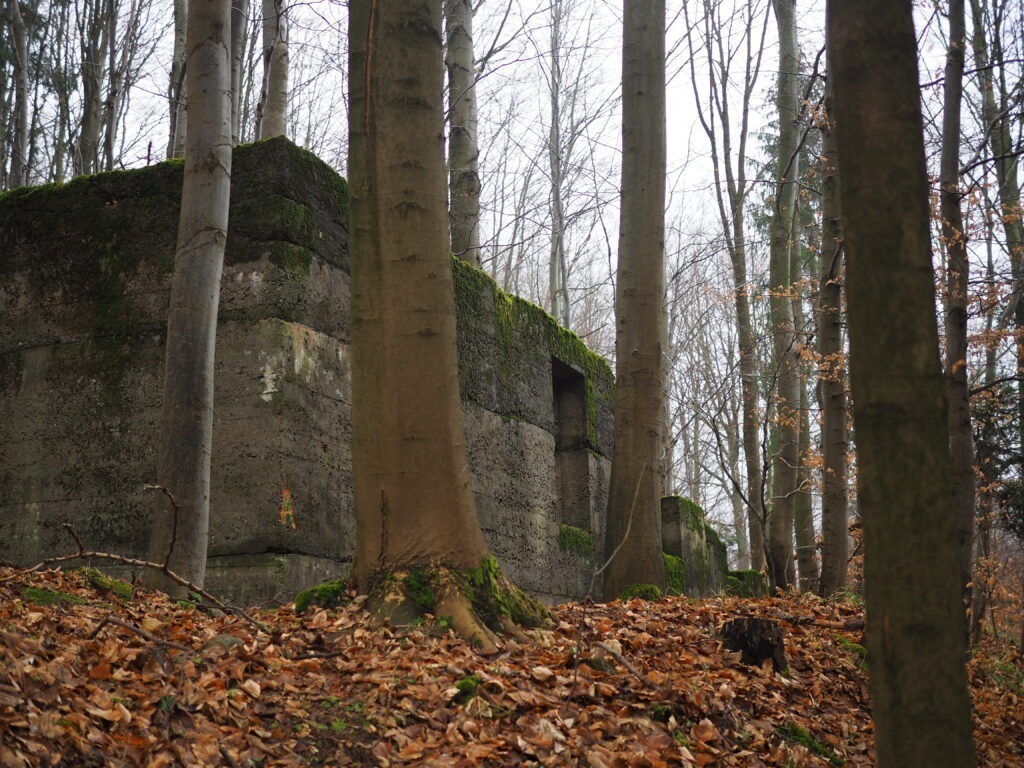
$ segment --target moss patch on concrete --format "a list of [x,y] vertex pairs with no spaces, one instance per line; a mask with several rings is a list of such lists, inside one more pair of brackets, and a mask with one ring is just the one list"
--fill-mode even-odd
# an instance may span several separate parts
[[581,556],[589,559],[593,557],[594,538],[591,533],[582,529],[564,524],[559,524],[558,546],[561,551]]
[[666,573],[667,593],[671,595],[685,595],[687,590],[688,573],[685,561],[681,558],[667,553],[663,553],[663,557]]
[[728,571],[726,575],[725,588],[727,595],[745,598],[759,598],[767,595],[767,585],[764,574],[756,570],[746,569]]

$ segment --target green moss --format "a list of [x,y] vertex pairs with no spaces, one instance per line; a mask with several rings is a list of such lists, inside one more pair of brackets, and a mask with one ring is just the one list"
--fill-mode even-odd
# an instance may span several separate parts
[[805,729],[791,720],[785,726],[776,729],[779,734],[791,740],[804,746],[812,752],[826,759],[830,764],[839,768],[845,765],[845,760],[837,755],[831,747],[818,741]]
[[133,598],[133,589],[131,585],[126,582],[106,576],[96,568],[81,568],[81,573],[85,576],[92,587],[105,593],[108,592],[112,594],[120,600],[129,601]]
[[455,685],[458,691],[454,699],[456,703],[463,705],[469,702],[476,694],[478,689],[483,680],[477,675],[470,675],[457,681]]
[[657,585],[651,584],[634,584],[627,587],[622,593],[620,597],[622,601],[638,598],[649,601],[656,601],[662,598],[663,594],[661,589]]
[[21,592],[22,598],[28,601],[41,606],[64,605],[79,605],[86,604],[88,601],[76,595],[33,587],[26,587]]
[[667,590],[667,594],[682,595],[686,594],[688,575],[687,567],[685,561],[681,558],[667,553],[663,553],[663,558],[666,572]]
[[757,598],[764,597],[767,593],[767,586],[764,575],[759,571],[750,569],[727,571],[725,582],[726,595],[745,598]]
[[667,723],[672,715],[673,711],[671,705],[664,703],[659,703],[652,706],[651,711],[651,719],[657,722]]
[[867,657],[867,651],[864,646],[855,642],[840,634],[835,634],[834,636],[838,644],[857,658],[858,665],[866,669]]
[[501,616],[507,617],[519,626],[534,627],[542,625],[548,619],[548,612],[538,601],[511,583],[501,572],[497,559],[491,554],[486,554],[478,568],[462,571],[461,575],[465,582],[464,588],[476,612],[484,622],[493,627],[498,625]]
[[405,593],[416,605],[422,613],[432,613],[436,605],[437,599],[434,589],[434,578],[432,573],[424,569],[416,569],[405,575],[402,581]]
[[301,615],[310,607],[335,608],[346,600],[347,587],[345,581],[335,580],[323,583],[300,592],[295,599],[295,613]]
[[559,524],[558,544],[561,551],[581,556],[590,560],[593,555],[593,538],[590,532],[569,525]]

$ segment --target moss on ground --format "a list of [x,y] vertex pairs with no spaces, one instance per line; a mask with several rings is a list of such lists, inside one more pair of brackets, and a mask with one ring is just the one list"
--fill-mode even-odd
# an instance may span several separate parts
[[295,612],[300,615],[304,613],[311,607],[333,608],[339,606],[347,600],[347,586],[345,582],[340,580],[332,580],[302,591],[295,597]]
[[815,739],[811,733],[796,723],[791,721],[784,726],[776,729],[779,734],[805,747],[815,754],[825,758],[829,763],[837,768],[844,766],[846,761],[837,755],[831,747]]
[[81,573],[85,576],[90,585],[101,592],[113,594],[117,598],[124,601],[130,601],[133,597],[133,587],[126,582],[106,576],[102,572],[95,568],[86,567],[81,569]]
[[88,601],[76,595],[55,591],[33,587],[25,587],[21,593],[23,599],[41,606],[66,605],[82,605],[87,603]]

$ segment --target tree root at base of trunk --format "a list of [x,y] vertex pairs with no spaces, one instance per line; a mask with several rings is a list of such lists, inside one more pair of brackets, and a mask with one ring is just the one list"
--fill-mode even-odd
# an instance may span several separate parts
[[446,621],[457,634],[485,654],[497,652],[502,646],[504,638],[527,643],[531,639],[522,629],[541,626],[549,620],[547,610],[535,599],[518,588],[502,574],[495,558],[488,554],[476,569],[454,569],[442,566],[432,566],[380,574],[370,592],[369,609],[399,625],[411,624],[424,615],[430,615]]

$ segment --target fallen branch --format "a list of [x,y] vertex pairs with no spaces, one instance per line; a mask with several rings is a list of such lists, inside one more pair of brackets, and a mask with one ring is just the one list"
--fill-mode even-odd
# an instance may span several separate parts
[[656,692],[660,692],[659,687],[655,684],[626,659],[621,653],[609,645],[600,641],[596,641],[594,645],[600,648],[612,656],[618,661],[634,676],[642,683],[651,690]]
[[91,640],[96,638],[101,630],[108,624],[113,624],[129,630],[154,643],[189,653],[193,653],[194,649],[172,641],[164,640],[141,628],[118,619],[109,616],[104,618],[88,637]]

